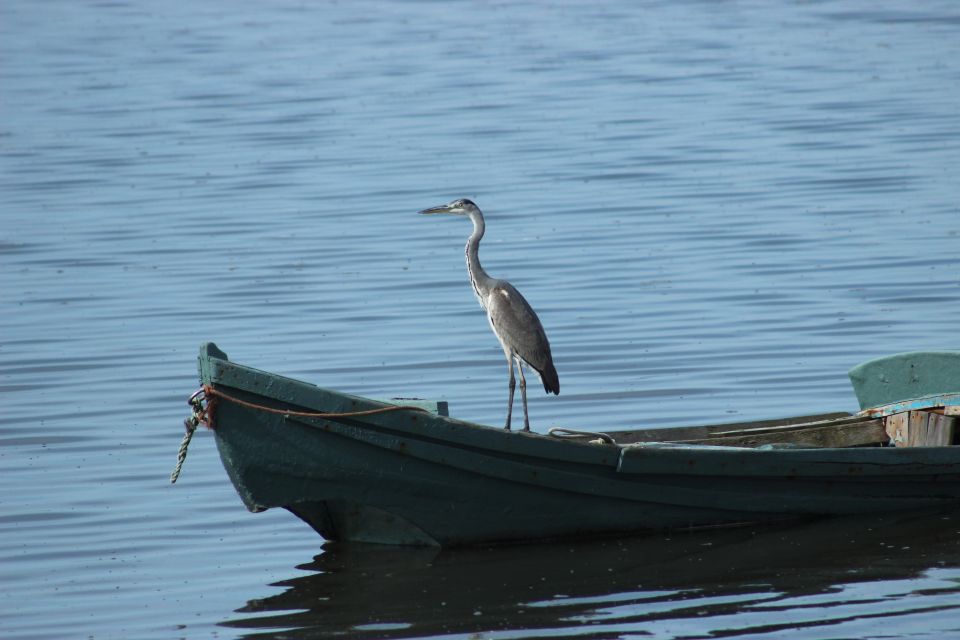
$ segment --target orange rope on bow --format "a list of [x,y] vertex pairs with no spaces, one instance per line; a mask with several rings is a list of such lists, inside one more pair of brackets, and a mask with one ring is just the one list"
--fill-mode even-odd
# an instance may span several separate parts
[[205,416],[205,423],[209,428],[213,428],[213,403],[217,399],[222,399],[244,407],[279,415],[314,418],[325,418],[330,419],[373,415],[402,410],[407,410],[427,412],[427,410],[419,407],[404,405],[391,405],[375,409],[347,412],[331,412],[297,411],[270,407],[240,399],[219,390],[208,384],[203,386],[204,395],[208,401]]

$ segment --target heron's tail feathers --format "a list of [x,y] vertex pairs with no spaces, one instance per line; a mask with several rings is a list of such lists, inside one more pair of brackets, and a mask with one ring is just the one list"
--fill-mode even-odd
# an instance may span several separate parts
[[539,374],[544,386],[545,392],[549,393],[553,393],[558,395],[560,391],[560,387],[558,374],[552,362],[548,361],[544,369],[538,371]]

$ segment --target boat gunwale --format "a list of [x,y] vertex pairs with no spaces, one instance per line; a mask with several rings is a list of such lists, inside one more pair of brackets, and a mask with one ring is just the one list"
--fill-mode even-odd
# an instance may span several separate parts
[[[621,477],[641,473],[663,473],[698,476],[717,475],[746,475],[760,477],[813,477],[867,475],[906,472],[908,476],[959,473],[952,466],[960,464],[960,447],[858,447],[758,448],[686,443],[677,440],[643,441],[611,444],[554,438],[538,433],[513,431],[422,412],[398,411],[355,419],[317,420],[328,429],[346,435],[344,429],[356,429],[355,438],[365,430],[374,430],[393,437],[414,438],[425,446],[433,445],[467,450],[502,461],[511,459],[563,471],[563,465],[573,464],[603,467]],[[389,403],[324,389],[313,384],[249,367],[203,352],[200,366],[204,383],[224,385],[277,403],[325,411],[363,410],[385,406]],[[702,464],[679,465],[678,456],[688,458],[693,453]],[[857,415],[845,414],[835,420],[847,423],[860,419]],[[804,469],[776,471],[777,465],[803,465]],[[734,423],[723,425],[708,425],[702,428],[710,430],[751,423]],[[310,419],[296,418],[296,422],[322,429]],[[645,469],[638,469],[634,461],[642,457],[648,461]],[[822,428],[830,425],[830,420],[807,423]],[[803,427],[786,419],[785,430]],[[765,420],[757,424],[775,424],[776,420]],[[759,468],[770,467],[767,473],[758,474]],[[677,427],[679,431],[699,427]],[[644,430],[611,433],[640,433]],[[860,470],[851,472],[851,464]]]

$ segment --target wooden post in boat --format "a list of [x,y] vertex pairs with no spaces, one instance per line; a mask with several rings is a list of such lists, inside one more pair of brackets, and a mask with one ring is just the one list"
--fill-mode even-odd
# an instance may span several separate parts
[[934,411],[925,411],[917,410],[892,415],[885,418],[885,429],[894,445],[900,447],[926,447],[947,446],[953,444],[954,436],[956,432],[956,420],[954,416]]
[[890,439],[891,445],[899,447],[907,446],[909,425],[909,411],[888,416],[884,419],[886,432]]

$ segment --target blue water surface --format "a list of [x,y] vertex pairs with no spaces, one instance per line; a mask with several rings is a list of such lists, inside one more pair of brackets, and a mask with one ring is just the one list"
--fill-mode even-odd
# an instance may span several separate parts
[[552,343],[562,394],[530,394],[534,431],[557,425],[592,430],[728,421],[857,408],[845,371],[864,360],[901,351],[957,348],[960,284],[960,7],[951,1],[735,2],[203,2],[8,0],[0,4],[0,580],[0,634],[5,638],[227,638],[260,633],[284,637],[443,638],[935,638],[960,637],[958,525],[954,518],[814,531],[818,545],[792,531],[539,549],[420,554],[333,549],[287,512],[246,513],[227,480],[209,433],[198,434],[179,484],[167,483],[195,379],[195,350],[212,339],[236,361],[352,393],[447,399],[454,416],[499,426],[508,394],[504,357],[470,291],[461,255],[469,223],[415,215],[418,210],[462,196],[474,198],[488,215],[481,257],[491,275],[510,279],[536,307]]

